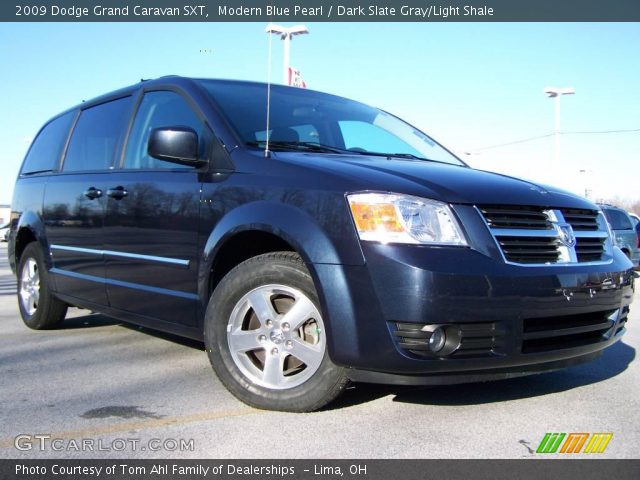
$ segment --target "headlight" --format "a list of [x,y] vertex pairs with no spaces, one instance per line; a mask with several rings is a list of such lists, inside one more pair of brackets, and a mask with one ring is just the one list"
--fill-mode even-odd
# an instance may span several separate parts
[[347,194],[351,212],[359,235],[361,240],[385,243],[400,243],[468,246],[460,226],[448,205],[441,202],[412,196],[396,194],[366,193]]

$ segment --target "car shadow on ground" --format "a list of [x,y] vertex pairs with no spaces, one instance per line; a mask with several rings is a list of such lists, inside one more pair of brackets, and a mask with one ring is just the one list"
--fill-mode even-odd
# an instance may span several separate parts
[[[635,358],[635,349],[621,341],[606,349],[601,357],[589,363],[575,367],[552,372],[532,375],[510,379],[466,384],[430,386],[425,387],[384,385],[360,383],[353,384],[337,399],[322,410],[336,410],[364,404],[386,396],[393,396],[394,402],[439,406],[455,406],[485,404],[533,397],[570,390],[579,387],[600,382],[616,376],[623,372]],[[199,341],[127,323],[99,314],[90,313],[65,319],[63,329],[76,329],[102,327],[114,325],[197,350],[204,351],[204,344]]]
[[624,371],[635,358],[635,349],[623,342],[619,342],[604,351],[603,355],[592,362],[579,366],[553,372],[532,375],[510,379],[487,382],[464,384],[421,387],[411,387],[368,384],[356,384],[350,388],[337,400],[327,407],[331,410],[359,405],[391,395],[394,402],[439,406],[458,406],[483,404],[528,398],[570,390],[579,387],[600,382],[616,376]]
[[125,328],[146,334],[160,339],[191,348],[203,351],[205,351],[204,342],[176,335],[155,330],[132,324],[121,322],[120,325]]
[[115,325],[119,325],[121,322],[116,319],[105,316],[101,314],[90,312],[82,309],[76,316],[65,318],[64,322],[60,328],[60,330],[72,330],[87,329]]
[[100,327],[116,325],[129,330],[138,332],[177,344],[200,350],[204,350],[204,345],[202,342],[171,334],[124,322],[117,319],[100,314],[87,312],[85,315],[80,315],[65,319],[64,323],[61,329],[67,330]]

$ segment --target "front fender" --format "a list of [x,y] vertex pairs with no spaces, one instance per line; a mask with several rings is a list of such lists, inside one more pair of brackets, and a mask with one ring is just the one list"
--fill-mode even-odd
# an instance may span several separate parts
[[212,230],[206,242],[204,249],[203,267],[209,271],[217,253],[227,240],[240,232],[249,231],[260,231],[270,233],[281,238],[292,246],[302,257],[305,263],[360,265],[364,264],[364,258],[354,232],[353,238],[336,238],[331,236],[306,212],[293,206],[266,200],[262,200],[241,205],[224,215]]
[[228,212],[218,221],[208,237],[204,247],[199,269],[199,297],[206,300],[208,294],[208,278],[217,255],[221,248],[237,234],[248,231],[258,231],[273,234],[288,243],[302,258],[314,275],[314,264],[364,265],[364,258],[355,231],[351,238],[347,235],[332,235],[304,210],[288,204],[265,200],[260,200],[244,204]]

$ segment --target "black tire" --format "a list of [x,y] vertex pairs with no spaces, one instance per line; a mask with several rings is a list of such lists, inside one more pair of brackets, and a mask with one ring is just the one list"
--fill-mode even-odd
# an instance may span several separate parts
[[[53,295],[50,289],[49,273],[45,265],[43,251],[36,242],[31,242],[24,250],[19,260],[17,272],[18,303],[21,316],[24,322],[29,328],[37,330],[50,329],[57,327],[63,322],[67,311],[67,304],[63,302]],[[29,266],[34,266],[38,276],[38,284],[34,286],[25,281],[25,269]],[[32,306],[22,294],[32,287],[31,291],[38,291],[37,300]]]
[[[231,393],[243,402],[260,409],[300,412],[314,411],[326,405],[338,396],[349,383],[344,368],[336,366],[330,359],[327,350],[327,338],[316,292],[312,279],[300,257],[292,252],[274,252],[252,258],[238,265],[222,279],[210,299],[205,317],[204,333],[206,349],[213,368],[218,377]],[[258,347],[245,353],[230,349],[234,333],[249,332],[250,342],[259,341]],[[257,292],[270,303],[274,320],[262,321],[254,307],[251,298]],[[267,362],[278,356],[277,381],[293,383],[283,385],[273,382],[278,388],[271,388],[267,378]],[[301,306],[295,312],[308,311],[315,313],[294,315],[304,319],[292,327],[282,319],[299,301]],[[232,322],[244,318],[243,322],[254,322],[255,329],[233,329]],[[305,363],[297,357],[300,348],[309,355],[311,361]],[[266,331],[269,321],[273,324]],[[291,291],[291,298],[285,296]],[[252,340],[255,333],[257,340]]]

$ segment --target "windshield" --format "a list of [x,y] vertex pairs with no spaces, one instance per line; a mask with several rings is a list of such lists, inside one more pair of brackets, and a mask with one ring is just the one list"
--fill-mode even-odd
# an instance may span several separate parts
[[[330,153],[362,154],[435,161],[457,165],[465,164],[425,134],[394,116],[383,111],[351,100],[327,94],[297,88],[272,85],[271,92],[269,142],[269,150],[299,150]],[[210,80],[200,80],[201,84],[220,108],[233,128],[247,146],[264,149],[267,138],[266,122],[267,86],[263,84]]]

